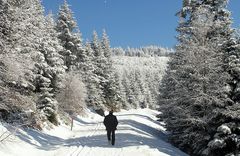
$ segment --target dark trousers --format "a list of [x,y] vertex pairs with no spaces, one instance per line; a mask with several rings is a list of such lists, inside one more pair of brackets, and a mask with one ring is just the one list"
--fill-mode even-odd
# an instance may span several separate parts
[[110,140],[113,146],[115,143],[115,130],[107,130],[107,135],[109,142]]

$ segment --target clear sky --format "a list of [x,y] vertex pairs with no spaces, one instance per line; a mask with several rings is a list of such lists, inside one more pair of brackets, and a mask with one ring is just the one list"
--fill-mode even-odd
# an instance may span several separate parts
[[[103,29],[105,28],[110,38],[112,48],[119,46],[126,47],[128,46],[133,47],[138,47],[148,45],[159,45],[165,47],[173,47],[176,43],[175,35],[177,34],[175,30],[178,24],[178,19],[175,15],[177,11],[181,8],[182,0],[68,0],[68,4],[69,3],[80,28],[84,40],[89,39],[91,41],[92,31],[95,30],[101,35]],[[237,27],[240,26],[240,0],[230,0],[229,6],[229,10],[232,12],[232,16],[234,21],[233,27]],[[60,5],[63,3],[63,0],[42,0],[44,6],[47,13],[50,9],[54,14],[56,14]]]

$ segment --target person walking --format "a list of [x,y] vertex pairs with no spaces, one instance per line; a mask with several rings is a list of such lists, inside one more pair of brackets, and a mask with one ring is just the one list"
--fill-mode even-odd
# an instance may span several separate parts
[[111,110],[107,116],[105,116],[104,121],[105,122],[103,122],[106,128],[107,132],[107,136],[109,144],[110,144],[114,145],[115,143],[115,130],[117,129],[118,121],[115,115],[113,115],[113,111]]

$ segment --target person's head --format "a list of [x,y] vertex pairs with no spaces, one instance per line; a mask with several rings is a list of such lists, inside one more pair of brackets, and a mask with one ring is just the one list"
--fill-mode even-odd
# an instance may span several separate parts
[[109,113],[110,114],[112,115],[113,114],[113,110],[110,110]]

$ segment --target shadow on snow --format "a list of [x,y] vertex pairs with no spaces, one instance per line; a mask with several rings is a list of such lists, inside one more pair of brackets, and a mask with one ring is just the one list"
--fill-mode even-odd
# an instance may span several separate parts
[[[102,135],[98,135],[86,136],[76,138],[64,139],[46,134],[35,130],[29,129],[22,131],[17,131],[15,135],[22,140],[30,144],[35,146],[39,149],[46,150],[52,150],[60,147],[61,146],[85,146],[89,147],[116,148],[122,148],[132,146],[142,146],[146,145],[152,148],[157,149],[160,151],[170,155],[175,156],[179,155],[179,150],[175,148],[167,142],[167,135],[163,132],[147,125],[133,120],[120,120],[118,129],[116,132],[116,146],[109,146],[107,143],[107,138],[105,134],[105,129],[97,129],[99,130],[91,129],[97,132],[104,131]],[[153,120],[145,115],[144,117],[149,120]],[[135,134],[126,133],[130,131],[134,132]],[[78,122],[84,122],[78,120]],[[87,124],[93,124],[92,122]],[[87,130],[90,131],[92,130]],[[77,131],[80,132],[82,131]]]
[[168,154],[172,156],[179,156],[179,151],[169,144],[163,141],[158,139],[159,138],[154,138],[144,137],[132,134],[124,133],[116,133],[116,142],[115,146],[108,145],[106,135],[97,135],[89,137],[82,137],[70,139],[66,141],[64,146],[82,146],[93,147],[112,148],[121,148],[133,146],[144,146],[146,145],[150,147],[151,148],[157,149],[162,152]]

